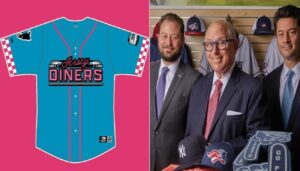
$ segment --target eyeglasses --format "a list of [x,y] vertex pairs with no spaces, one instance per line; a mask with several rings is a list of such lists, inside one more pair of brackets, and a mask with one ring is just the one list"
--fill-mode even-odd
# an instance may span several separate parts
[[234,39],[228,39],[224,40],[220,40],[212,42],[204,42],[203,45],[205,50],[210,52],[210,51],[214,50],[213,49],[215,45],[219,50],[225,50],[223,49],[227,48],[229,42],[236,40]]

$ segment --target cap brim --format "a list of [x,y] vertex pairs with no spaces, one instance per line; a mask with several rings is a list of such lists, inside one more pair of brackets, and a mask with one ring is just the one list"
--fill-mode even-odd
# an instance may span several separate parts
[[269,35],[273,34],[273,31],[265,31],[261,30],[257,30],[253,33],[256,35]]
[[229,168],[227,167],[220,168],[211,166],[212,165],[202,164],[198,166],[202,168],[207,168],[212,169],[224,171],[232,171],[232,167]]
[[199,167],[205,169],[219,169],[211,166],[198,163],[195,164],[189,164],[181,165],[174,169],[174,171],[181,171],[185,169],[190,169],[195,167]]
[[185,35],[196,36],[201,36],[205,34],[205,32],[185,32]]
[[192,163],[188,163],[181,165],[174,169],[174,171],[183,171],[181,170],[187,169],[198,166],[203,166],[199,163],[198,163],[190,162]]

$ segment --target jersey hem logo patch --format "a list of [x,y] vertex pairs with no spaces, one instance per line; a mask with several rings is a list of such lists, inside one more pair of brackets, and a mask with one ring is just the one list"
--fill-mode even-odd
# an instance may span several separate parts
[[112,136],[99,136],[99,142],[102,143],[111,143],[112,141]]

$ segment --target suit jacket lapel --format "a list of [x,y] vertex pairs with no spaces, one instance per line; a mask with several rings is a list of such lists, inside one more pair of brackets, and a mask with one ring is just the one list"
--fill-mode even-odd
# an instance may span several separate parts
[[159,125],[161,121],[165,114],[170,102],[173,97],[175,93],[177,88],[181,81],[184,76],[183,67],[184,67],[182,63],[183,62],[180,62],[177,69],[173,79],[166,95],[161,111],[160,117],[158,119],[158,123],[157,127]]
[[[280,94],[279,89],[280,91],[280,77],[283,66],[284,65],[279,66],[281,67],[279,71],[278,73],[277,71],[276,77],[276,81],[274,83],[274,92],[276,92],[274,95],[276,96],[274,97],[277,104],[276,103],[276,107],[278,105],[280,108],[281,109],[280,99],[280,95],[278,94]],[[281,114],[281,111],[280,112]]]
[[237,89],[237,84],[238,84],[240,79],[239,77],[239,73],[240,71],[235,67],[232,73],[224,90],[218,103],[217,109],[216,111],[209,135],[210,135],[218,121],[231,99],[235,93]]
[[[208,77],[208,80],[203,82],[203,86],[202,87],[204,91],[201,91],[201,93],[203,93],[203,99],[199,99],[199,105],[202,104],[203,104],[203,107],[198,107],[199,111],[198,110],[200,117],[199,121],[202,122],[198,125],[201,125],[200,129],[200,133],[204,135],[204,131],[206,126],[207,113],[208,109],[208,105],[210,98],[210,93],[212,88],[214,72],[210,72],[207,77]],[[199,94],[199,97],[202,97],[202,95]]]
[[[270,117],[275,121],[273,125],[274,126],[276,127],[276,130],[282,130],[284,129],[282,119],[281,105],[280,100],[280,78],[283,67],[283,64],[282,64],[279,69],[280,70],[275,71],[274,77],[275,77],[273,87],[267,87],[273,90],[271,91],[274,92],[274,106],[272,107],[276,108],[278,114]],[[271,100],[270,98],[269,100]]]
[[152,96],[150,104],[151,104],[151,108],[152,112],[150,113],[152,113],[150,117],[151,117],[151,123],[152,121],[151,125],[157,125],[157,120],[156,103],[156,88],[158,76],[160,66],[160,62],[155,64],[154,65],[152,69],[151,67],[150,82],[151,80],[150,87],[151,85],[150,90],[151,97]]
[[300,97],[300,84],[298,83],[297,89],[295,94],[294,96],[291,112],[287,128],[287,131],[291,131],[295,122],[296,122],[296,116],[299,115]]

